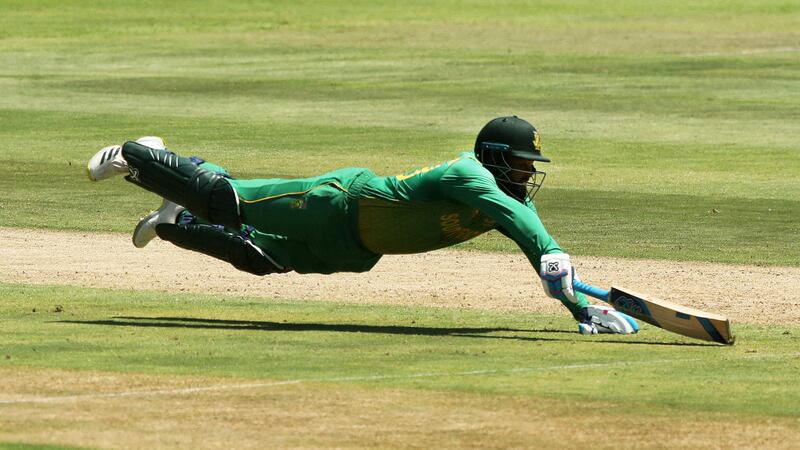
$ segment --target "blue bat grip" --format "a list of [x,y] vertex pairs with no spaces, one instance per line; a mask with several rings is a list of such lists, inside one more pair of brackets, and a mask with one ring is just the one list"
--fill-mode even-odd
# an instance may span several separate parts
[[609,291],[599,288],[590,285],[577,280],[573,280],[573,288],[576,290],[585,294],[601,300],[606,301],[609,299]]

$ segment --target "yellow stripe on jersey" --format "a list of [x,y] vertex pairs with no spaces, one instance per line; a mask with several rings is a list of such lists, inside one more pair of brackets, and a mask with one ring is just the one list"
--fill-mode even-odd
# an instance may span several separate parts
[[418,175],[426,173],[448,164],[453,164],[461,158],[457,158],[437,165],[434,165],[419,169],[408,173],[395,176],[398,181],[402,181]]
[[350,192],[346,188],[335,182],[328,182],[318,185],[304,191],[292,192],[288,193],[284,193],[277,195],[265,197],[257,199],[251,200],[244,199],[240,197],[240,201],[244,203],[251,204],[272,200],[285,197],[290,196],[304,195],[316,189],[321,187],[332,186],[346,193]]

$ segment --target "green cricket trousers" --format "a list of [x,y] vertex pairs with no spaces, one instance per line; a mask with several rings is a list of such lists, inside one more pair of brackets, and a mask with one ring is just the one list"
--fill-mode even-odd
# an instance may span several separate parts
[[365,183],[375,175],[367,169],[357,168],[347,168],[330,172],[317,177],[301,179],[228,179],[238,194],[242,223],[256,229],[251,235],[252,241],[271,255],[283,265],[299,273],[363,272],[370,270],[382,256],[366,249],[359,238],[357,226],[358,198]]

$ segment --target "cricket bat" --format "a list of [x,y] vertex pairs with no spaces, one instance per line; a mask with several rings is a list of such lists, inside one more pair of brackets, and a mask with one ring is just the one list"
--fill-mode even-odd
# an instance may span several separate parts
[[615,309],[640,320],[668,331],[690,337],[729,345],[733,345],[736,337],[731,335],[729,320],[723,316],[680,305],[637,293],[621,287],[612,286],[610,291],[595,287],[579,281],[574,281],[573,286],[577,291],[596,298],[612,305]]

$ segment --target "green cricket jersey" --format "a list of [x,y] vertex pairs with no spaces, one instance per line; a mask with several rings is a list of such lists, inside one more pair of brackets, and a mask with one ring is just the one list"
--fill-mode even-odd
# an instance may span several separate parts
[[367,181],[358,197],[358,232],[364,246],[371,251],[380,254],[419,253],[450,246],[473,238],[496,227],[516,242],[537,269],[542,254],[562,252],[557,243],[546,231],[530,201],[523,204],[504,193],[498,186],[493,175],[470,153],[462,153],[457,159],[402,175],[390,177],[374,177]]
[[[300,179],[273,179],[229,180],[240,196],[242,220],[270,238],[257,239],[257,243],[275,254],[287,254],[287,266],[303,272],[367,271],[384,254],[402,254],[426,252],[464,242],[492,229],[498,229],[517,243],[537,270],[543,254],[562,252],[559,246],[544,228],[531,202],[524,204],[504,193],[498,186],[492,174],[470,153],[464,152],[456,159],[401,175],[385,177],[376,176],[366,169],[353,168],[341,169],[312,178]],[[309,256],[298,257],[298,246],[307,247]],[[292,250],[283,250],[287,243],[292,243]]]
[[[316,177],[301,179],[229,179],[240,200],[240,213],[243,223],[254,228],[250,233],[251,240],[286,267],[301,273],[365,272],[371,269],[383,254],[400,254],[426,252],[464,242],[492,229],[497,229],[517,243],[538,273],[542,254],[562,252],[555,240],[547,233],[531,202],[522,203],[504,193],[498,186],[492,174],[470,153],[464,152],[456,159],[398,176],[380,177],[363,168],[340,169]],[[578,304],[571,304],[566,298],[560,299],[574,314],[589,301],[580,293]],[[227,174],[221,167],[204,163],[203,167]]]

